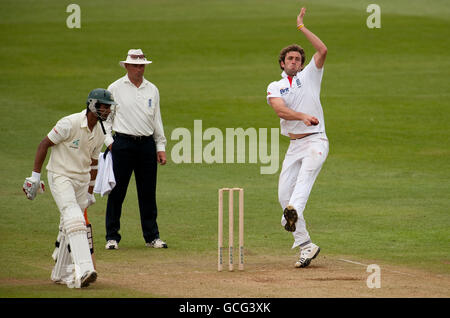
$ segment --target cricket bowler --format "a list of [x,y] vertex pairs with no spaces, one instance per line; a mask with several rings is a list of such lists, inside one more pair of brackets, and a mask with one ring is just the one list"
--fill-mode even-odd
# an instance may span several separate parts
[[304,35],[316,50],[310,62],[305,67],[305,52],[301,47],[295,44],[282,49],[279,58],[279,64],[282,71],[282,79],[269,84],[267,90],[267,100],[280,118],[281,134],[290,138],[290,143],[282,167],[279,179],[278,194],[283,213],[281,224],[288,231],[293,233],[294,241],[292,248],[300,247],[300,256],[294,267],[301,268],[306,267],[320,252],[320,247],[313,243],[307,230],[303,214],[313,185],[327,157],[329,150],[329,143],[325,131],[324,115],[320,99],[320,91],[324,64],[327,54],[327,48],[323,42],[304,25],[303,20],[306,11],[303,7],[297,17],[297,30]]
[[111,111],[111,106],[116,104],[110,92],[104,89],[99,88],[91,91],[88,96],[87,103],[87,109],[60,119],[49,133],[40,143],[37,150],[31,177],[25,179],[23,189],[28,199],[33,200],[38,192],[43,191],[43,183],[40,179],[42,166],[47,155],[48,149],[52,148],[47,168],[48,181],[53,197],[60,212],[60,220],[59,231],[55,250],[52,256],[56,262],[50,278],[56,283],[65,284],[70,288],[77,288],[86,287],[97,279],[97,273],[94,268],[88,241],[86,224],[83,212],[85,208],[95,203],[93,192],[97,170],[98,157],[105,139],[105,134],[102,122],[107,119]]

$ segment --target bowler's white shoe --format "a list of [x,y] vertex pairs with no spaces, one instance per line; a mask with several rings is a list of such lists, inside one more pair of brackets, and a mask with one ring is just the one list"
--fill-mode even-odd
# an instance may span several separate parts
[[155,239],[151,242],[146,244],[147,247],[160,248],[168,248],[167,244],[159,238],[158,238],[156,239]]
[[118,244],[119,243],[115,240],[108,240],[106,245],[105,248],[106,249],[112,250],[116,249],[115,250],[119,249]]
[[305,246],[300,249],[300,255],[299,260],[295,263],[295,267],[299,268],[303,268],[308,266],[310,264],[311,260],[315,258],[318,255],[320,251],[320,247],[316,245],[313,243],[309,243],[309,244]]

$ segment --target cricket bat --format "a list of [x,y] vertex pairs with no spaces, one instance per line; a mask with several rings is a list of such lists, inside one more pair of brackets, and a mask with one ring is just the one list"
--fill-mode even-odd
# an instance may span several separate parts
[[87,235],[90,251],[92,260],[94,267],[94,269],[96,269],[96,265],[94,253],[93,234],[92,229],[92,225],[89,223],[87,215],[87,208],[85,208],[84,212],[84,216],[86,224],[87,231]]

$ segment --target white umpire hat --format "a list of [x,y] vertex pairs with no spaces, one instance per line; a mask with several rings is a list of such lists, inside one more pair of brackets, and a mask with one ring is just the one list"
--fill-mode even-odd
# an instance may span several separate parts
[[119,62],[120,66],[121,66],[125,68],[125,64],[148,64],[152,63],[152,61],[148,61],[145,56],[142,50],[140,49],[130,49],[128,52],[127,57],[125,61],[121,61]]

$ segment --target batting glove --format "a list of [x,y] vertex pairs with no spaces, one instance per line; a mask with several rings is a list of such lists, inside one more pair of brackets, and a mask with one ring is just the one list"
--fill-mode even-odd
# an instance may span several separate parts
[[88,200],[88,202],[87,207],[88,207],[96,203],[96,200],[94,194],[90,193],[87,194]]
[[25,194],[29,200],[33,200],[36,197],[37,193],[43,193],[45,190],[45,185],[43,181],[40,181],[40,173],[37,173],[33,171],[32,176],[25,179],[23,186],[23,190]]

